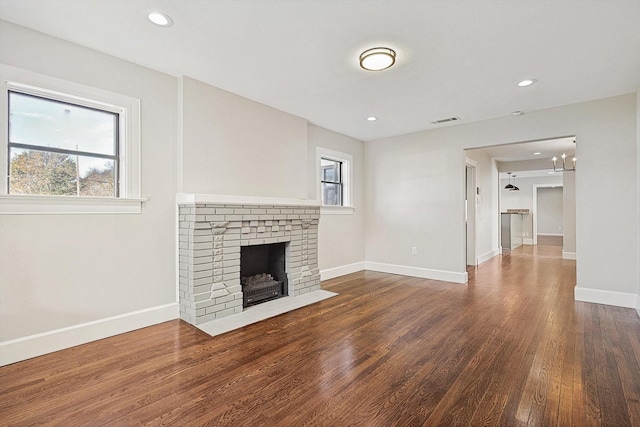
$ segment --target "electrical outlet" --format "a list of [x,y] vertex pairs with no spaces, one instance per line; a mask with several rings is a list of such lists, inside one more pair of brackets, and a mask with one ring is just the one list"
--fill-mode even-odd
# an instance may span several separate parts
[[417,246],[416,248],[415,246],[411,248],[411,254],[413,255],[417,255]]

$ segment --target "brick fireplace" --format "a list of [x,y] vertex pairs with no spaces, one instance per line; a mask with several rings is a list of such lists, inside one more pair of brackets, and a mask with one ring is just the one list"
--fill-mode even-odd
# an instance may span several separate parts
[[241,247],[275,244],[284,244],[285,257],[286,288],[283,295],[293,297],[320,289],[320,277],[317,258],[318,226],[320,215],[320,203],[316,201],[289,199],[189,194],[179,194],[177,198],[179,210],[179,290],[180,316],[183,320],[196,325],[243,311],[243,292],[241,282]]

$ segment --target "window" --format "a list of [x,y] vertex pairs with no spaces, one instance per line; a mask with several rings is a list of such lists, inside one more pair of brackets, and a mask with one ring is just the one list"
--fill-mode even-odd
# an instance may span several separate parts
[[140,199],[140,175],[139,100],[106,91],[56,79],[0,64],[0,75],[3,86],[0,101],[3,139],[0,145],[0,168],[3,178],[0,182],[0,214],[35,213],[139,213],[144,199]]
[[322,204],[329,206],[343,206],[343,201],[342,194],[343,194],[342,171],[342,162],[337,160],[321,158],[321,186]]
[[352,199],[352,156],[348,154],[318,147],[316,150],[317,166],[317,171],[319,179],[318,186],[318,197],[322,202],[322,207],[321,212],[327,214],[348,214],[353,212]]
[[119,193],[118,184],[119,147],[118,140],[119,113],[92,108],[10,90],[8,94],[9,127],[8,146],[9,170],[7,187],[9,194],[34,195],[96,196],[117,197]]

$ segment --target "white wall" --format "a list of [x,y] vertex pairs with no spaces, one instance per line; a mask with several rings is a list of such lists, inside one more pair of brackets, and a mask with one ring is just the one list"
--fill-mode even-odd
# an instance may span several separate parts
[[[175,282],[175,227],[176,157],[177,79],[98,52],[11,24],[0,21],[0,62],[27,70],[141,99],[141,153],[142,157],[141,186],[142,196],[149,199],[140,214],[106,215],[0,215],[0,341],[4,342],[103,320],[113,316],[126,315],[139,310],[151,312],[158,307],[174,304],[175,317],[177,313]],[[7,346],[0,348],[0,362],[13,358],[13,350]],[[73,345],[74,340],[55,339],[53,345]],[[131,329],[137,323],[130,321]]]
[[537,223],[537,230],[538,234],[554,234],[563,235],[563,190],[560,186],[554,188],[539,188],[537,194],[537,212],[538,216]]
[[[625,305],[638,288],[638,201],[628,195],[637,193],[637,162],[636,95],[631,94],[534,112],[517,117],[508,117],[428,131],[370,142],[365,145],[365,236],[367,261],[417,267],[463,274],[465,270],[463,225],[464,149],[501,144],[546,139],[567,135],[576,135],[580,171],[576,183],[576,222],[577,278],[578,288],[596,291],[586,293],[601,300],[602,294],[611,295],[616,304]],[[419,246],[419,256],[410,256],[410,246]],[[577,297],[585,299],[585,293],[576,292]],[[610,220],[613,210],[617,213],[615,221]],[[619,181],[629,185],[620,186]]]
[[306,179],[307,121],[303,119],[184,76],[182,82],[182,187],[181,191],[191,193],[277,197],[307,199]]
[[[637,163],[636,167],[637,181],[637,208],[640,213],[640,83],[636,95],[636,118],[637,140]],[[636,262],[636,266],[638,270],[638,286],[636,300],[636,309],[640,317],[640,214],[637,218],[638,222],[638,233],[637,237],[638,243],[638,257]]]
[[319,179],[316,173],[316,149],[319,147],[352,155],[352,196],[354,209],[353,213],[342,214],[322,213],[319,228],[319,266],[323,279],[347,273],[364,269],[364,189],[363,185],[364,169],[364,145],[361,141],[309,124],[308,131],[307,171],[308,171],[307,187],[309,199],[318,199],[317,190]]
[[477,181],[477,186],[480,190],[479,204],[476,205],[476,255],[480,263],[489,259],[499,253],[498,228],[499,228],[498,187],[498,174],[496,162],[487,154],[481,151],[471,150],[465,151],[465,156],[473,160],[477,163],[476,171]]

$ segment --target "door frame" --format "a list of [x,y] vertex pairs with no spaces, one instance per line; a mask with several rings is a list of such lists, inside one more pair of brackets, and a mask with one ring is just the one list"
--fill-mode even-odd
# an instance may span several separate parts
[[537,245],[537,239],[538,219],[537,204],[538,188],[554,188],[558,187],[563,188],[564,192],[563,184],[534,184],[532,194],[533,199],[532,210],[533,219],[532,217],[533,233],[533,245]]
[[[474,266],[478,266],[477,245],[477,207],[476,198],[477,187],[477,162],[465,156],[465,178],[464,182],[466,199],[464,200],[465,204],[464,221],[465,251],[465,270],[468,265]],[[469,239],[470,235],[468,225],[469,221],[469,217],[471,217],[473,224],[471,235],[472,239]],[[467,174],[467,168],[471,169],[471,182],[469,182],[469,178]],[[473,189],[472,194],[468,194],[468,188],[470,185]],[[470,240],[471,242],[471,254],[470,251]],[[468,215],[471,211],[472,215]]]

